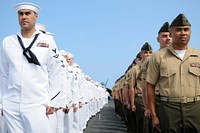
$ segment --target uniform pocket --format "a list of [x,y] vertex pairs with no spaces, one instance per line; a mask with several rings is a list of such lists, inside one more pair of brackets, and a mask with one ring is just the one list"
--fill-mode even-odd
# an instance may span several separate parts
[[161,69],[160,73],[161,77],[163,77],[167,78],[172,76],[176,74],[176,70],[171,69],[170,71],[170,69],[164,70]]
[[166,95],[170,95],[170,92],[173,91],[173,90],[176,86],[177,80],[176,75],[177,77],[176,72],[176,70],[172,69],[164,69],[166,70],[161,70],[160,73],[161,76],[159,82],[158,80],[160,93],[162,95],[168,96]]
[[199,86],[200,84],[200,78],[199,80],[200,74],[200,68],[196,67],[190,67],[189,70],[189,77],[190,81],[189,79],[190,86],[194,88],[195,87]]

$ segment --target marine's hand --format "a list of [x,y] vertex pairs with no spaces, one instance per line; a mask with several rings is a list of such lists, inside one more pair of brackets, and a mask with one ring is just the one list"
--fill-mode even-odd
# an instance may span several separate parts
[[148,108],[149,109],[145,109],[145,117],[150,117],[150,109]]
[[160,126],[160,122],[157,116],[153,116],[155,117],[152,117],[153,127],[157,129],[157,130],[161,132]]
[[136,104],[132,105],[132,111],[136,112],[136,106],[135,105]]
[[130,104],[127,104],[127,107],[130,111]]

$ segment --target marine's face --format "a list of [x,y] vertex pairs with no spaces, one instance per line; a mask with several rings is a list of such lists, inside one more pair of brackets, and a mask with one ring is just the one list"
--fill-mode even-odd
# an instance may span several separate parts
[[187,45],[190,39],[191,31],[191,26],[173,26],[175,27],[171,27],[170,31],[170,35],[172,38],[172,40],[173,44],[179,46],[183,46]]
[[171,36],[170,38],[170,33],[168,32],[160,32],[157,38],[157,40],[160,44],[160,48],[162,48],[170,45],[172,41]]
[[24,30],[25,31],[33,29],[35,26],[36,20],[38,19],[38,15],[34,12],[31,10],[19,10],[18,13],[18,18],[20,27],[21,25],[21,30]]
[[148,50],[142,50],[141,52],[141,56],[143,60],[147,57],[151,55],[152,54],[152,50],[146,51]]

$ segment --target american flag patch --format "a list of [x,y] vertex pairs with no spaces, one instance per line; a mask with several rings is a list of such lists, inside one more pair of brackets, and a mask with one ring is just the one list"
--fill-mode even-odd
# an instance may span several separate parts
[[44,47],[48,48],[49,46],[49,44],[40,42],[39,44],[38,42],[36,46],[39,47]]

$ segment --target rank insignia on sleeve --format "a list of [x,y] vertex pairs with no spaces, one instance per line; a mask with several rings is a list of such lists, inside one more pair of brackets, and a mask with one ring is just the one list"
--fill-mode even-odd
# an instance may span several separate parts
[[65,66],[62,59],[61,61],[60,59],[61,65],[61,67],[65,68]]
[[191,65],[189,66],[194,67],[200,68],[200,63],[194,62],[195,63],[191,63]]
[[52,52],[57,53],[57,49],[56,48],[51,50],[54,51]]
[[59,54],[56,54],[52,57],[57,58],[59,57]]
[[57,54],[57,49],[56,48],[51,50],[56,54],[52,56],[55,58],[58,58],[59,56],[59,54]]
[[39,42],[39,44],[38,42],[36,46],[39,47],[44,47],[48,48],[49,46],[49,44],[44,42]]

